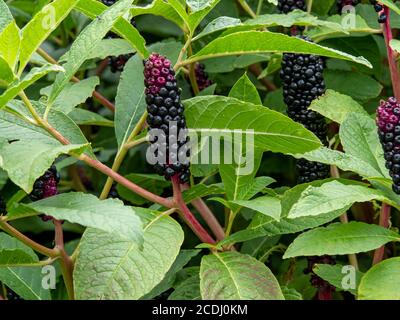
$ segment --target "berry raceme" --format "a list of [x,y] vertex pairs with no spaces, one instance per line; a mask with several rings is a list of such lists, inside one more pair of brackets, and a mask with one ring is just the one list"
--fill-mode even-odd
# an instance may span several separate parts
[[195,67],[195,73],[196,79],[198,86],[199,90],[201,91],[205,89],[213,84],[211,80],[208,77],[208,75],[206,71],[205,72],[205,67],[203,64],[199,63],[197,63]]
[[146,96],[148,115],[147,122],[150,128],[159,130],[150,130],[151,141],[152,145],[149,149],[155,157],[154,168],[157,173],[164,176],[168,180],[174,176],[178,175],[181,183],[187,182],[190,176],[188,159],[189,155],[189,150],[187,146],[189,139],[187,136],[183,105],[180,98],[181,90],[177,85],[175,74],[170,61],[165,57],[156,53],[152,53],[148,59],[144,61],[145,68],[144,73],[145,76]]
[[[287,53],[283,55],[282,68],[280,72],[280,76],[283,83],[283,90],[284,100],[287,106],[287,113],[290,118],[304,126],[315,134],[322,142],[326,142],[327,130],[327,125],[323,116],[308,108],[312,101],[325,93],[325,85],[323,77],[324,62],[322,58],[314,55],[296,54]],[[309,182],[327,177],[329,172],[328,167],[322,164],[307,161],[302,159],[297,162],[297,167],[299,174],[299,182]],[[303,39],[310,41],[307,37]]]
[[[33,188],[33,190],[29,196],[32,201],[36,201],[50,197],[55,196],[58,192],[57,187],[60,180],[60,177],[55,166],[52,164],[51,168],[46,171],[43,176],[42,176],[35,181]],[[42,215],[41,217],[43,221],[48,221],[53,219],[51,216]]]
[[3,197],[0,194],[0,215],[6,214],[6,203]]
[[278,7],[279,11],[286,14],[296,9],[306,11],[306,4],[305,0],[278,0]]
[[386,101],[381,101],[380,105],[377,110],[377,117],[376,122],[377,122],[379,138],[383,148],[386,162],[386,166],[389,170],[389,173],[393,181],[392,189],[396,194],[400,194],[400,104],[395,97],[391,97]]

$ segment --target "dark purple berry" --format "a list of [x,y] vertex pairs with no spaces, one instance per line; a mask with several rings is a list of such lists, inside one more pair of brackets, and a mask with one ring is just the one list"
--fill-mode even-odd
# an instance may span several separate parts
[[[190,175],[189,168],[189,164],[181,163],[177,156],[188,139],[184,139],[185,143],[178,141],[181,134],[187,132],[182,130],[186,130],[186,125],[183,113],[183,106],[180,99],[181,90],[177,86],[177,81],[170,60],[163,56],[153,52],[144,63],[145,89],[148,114],[147,123],[151,129],[160,129],[165,135],[164,139],[160,139],[156,136],[152,139],[150,149],[157,158],[154,168],[155,172],[163,176],[168,180],[175,176],[179,177],[181,183],[187,182]],[[163,154],[165,157],[165,162],[161,162]]]
[[384,151],[384,155],[386,162],[386,166],[393,180],[393,191],[400,194],[400,175],[399,177],[400,169],[400,129],[400,116],[398,113],[398,109],[400,108],[400,104],[393,96],[386,101],[381,101],[381,102],[377,110],[377,116],[376,121],[378,128],[378,135]]
[[212,81],[208,78],[208,74],[205,71],[205,67],[203,64],[199,63],[197,63],[195,67],[195,74],[198,87],[200,91],[201,91],[212,85]]
[[306,1],[304,0],[278,0],[278,7],[279,11],[286,14],[296,9],[306,11]]
[[304,271],[305,274],[311,274],[311,278],[310,281],[313,287],[317,288],[319,291],[319,295],[324,292],[324,296],[328,296],[331,297],[331,294],[335,292],[336,288],[329,283],[318,276],[314,273],[313,269],[316,263],[317,264],[324,264],[335,265],[336,263],[335,259],[330,256],[326,255],[323,256],[319,256],[307,257],[308,265],[306,269]]

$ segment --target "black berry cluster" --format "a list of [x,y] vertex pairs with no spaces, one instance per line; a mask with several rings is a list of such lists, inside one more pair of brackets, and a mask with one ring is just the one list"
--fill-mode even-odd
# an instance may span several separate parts
[[[313,132],[322,142],[326,142],[327,130],[327,125],[323,116],[308,108],[312,101],[325,93],[325,83],[323,78],[324,60],[320,57],[315,55],[297,54],[287,53],[283,55],[282,67],[280,74],[283,84],[283,90],[284,100],[287,106],[287,113],[290,118],[303,125],[309,130]],[[299,182],[310,182],[317,179],[327,178],[328,174],[328,167],[325,165],[304,160],[299,160],[297,166],[299,173]],[[310,41],[307,37],[303,39]]]
[[339,12],[341,12],[344,6],[349,6],[349,5],[354,7],[355,6],[361,2],[358,0],[337,0],[337,7]]
[[316,264],[324,264],[335,265],[336,263],[335,259],[327,255],[322,256],[315,256],[307,258],[308,262],[308,266],[304,271],[305,274],[311,274],[311,278],[310,281],[313,287],[317,288],[319,291],[319,295],[321,298],[326,297],[330,297],[333,292],[335,292],[335,287],[331,285],[326,281],[322,279],[314,273],[313,269]]
[[[181,89],[178,87],[174,71],[170,61],[165,57],[156,53],[152,53],[148,59],[144,61],[145,71],[144,69],[146,92],[146,98],[148,114],[147,123],[151,129],[159,129],[151,139],[152,145],[150,149],[154,154],[157,160],[154,166],[155,171],[169,180],[174,176],[178,175],[181,183],[188,182],[190,174],[188,161],[181,161],[181,159],[188,159],[190,151],[186,144],[189,140],[186,131],[186,124],[184,114],[184,108],[180,100]],[[152,131],[149,135],[152,136]]]
[[12,301],[24,300],[23,298],[18,295],[13,291],[11,289],[7,288],[7,300]]
[[[58,192],[57,187],[60,180],[60,177],[55,166],[52,164],[51,168],[46,171],[43,176],[42,176],[35,181],[33,188],[33,190],[29,196],[32,201],[36,201],[50,197],[55,196]],[[41,217],[43,221],[48,221],[54,219],[50,216],[42,215]]]
[[199,63],[197,63],[195,69],[195,73],[196,79],[198,86],[199,90],[201,91],[212,85],[212,81],[210,80],[206,71],[205,72],[205,67],[203,64]]
[[385,101],[381,101],[380,105],[377,110],[377,119],[376,119],[379,137],[384,151],[384,155],[386,162],[386,166],[389,170],[389,173],[392,178],[393,182],[392,188],[395,193],[400,194],[400,104],[396,98],[392,97]]
[[0,194],[0,215],[6,214],[6,203],[3,197]]
[[375,10],[378,14],[378,22],[382,24],[386,22],[387,18],[387,14],[385,13],[384,6],[377,1],[375,0],[370,0],[370,2],[374,7]]
[[308,183],[317,180],[326,179],[329,175],[329,166],[326,165],[318,162],[312,162],[304,159],[300,159],[296,161],[296,166],[298,174],[298,182],[301,183]]
[[305,11],[306,9],[306,1],[304,0],[278,0],[278,7],[279,11],[286,14],[296,9],[302,10]]

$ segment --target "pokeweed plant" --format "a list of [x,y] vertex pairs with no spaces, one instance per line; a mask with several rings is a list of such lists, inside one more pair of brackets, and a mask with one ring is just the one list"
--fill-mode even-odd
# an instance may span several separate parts
[[262,1],[176,0],[132,1],[65,0],[37,1],[27,7],[22,0],[0,1],[0,284],[0,299],[170,299],[326,300],[335,299],[400,299],[399,217],[400,153],[400,84],[397,61],[400,46],[395,37],[400,26],[400,9],[394,1],[277,0]]

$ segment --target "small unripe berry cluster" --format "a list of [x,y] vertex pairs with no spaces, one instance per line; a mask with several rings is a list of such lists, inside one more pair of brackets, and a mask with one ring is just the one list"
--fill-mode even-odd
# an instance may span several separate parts
[[205,67],[203,64],[199,63],[197,63],[195,67],[195,74],[198,87],[200,91],[201,91],[212,85],[212,81],[208,78],[208,75],[206,71],[205,72]]
[[279,11],[286,14],[296,9],[302,10],[305,11],[306,9],[306,4],[305,0],[278,0],[278,7]]
[[[151,129],[159,129],[158,136],[161,132],[164,137],[156,136],[151,140],[152,144],[151,149],[157,158],[154,168],[157,173],[164,176],[168,181],[174,176],[178,175],[181,183],[188,182],[190,174],[188,161],[179,161],[184,158],[189,159],[190,151],[186,144],[188,143],[189,139],[186,132],[186,123],[184,115],[184,108],[180,98],[181,90],[178,86],[173,68],[170,60],[163,56],[153,52],[148,59],[144,61],[145,68],[144,73],[145,76],[146,98],[148,114],[147,123]],[[158,161],[164,157],[165,161]]]
[[3,197],[0,194],[0,215],[6,214],[6,203]]
[[310,281],[313,287],[320,289],[330,290],[331,292],[335,292],[335,287],[331,285],[326,281],[322,279],[317,275],[314,273],[313,269],[316,263],[317,264],[324,264],[335,265],[336,263],[335,259],[330,256],[326,255],[322,256],[317,256],[309,257],[307,258],[308,264],[307,268],[304,271],[305,274],[311,274],[311,278]]
[[[287,106],[287,113],[290,118],[301,124],[316,135],[322,142],[326,142],[327,130],[327,125],[323,116],[308,108],[313,100],[325,93],[325,83],[323,77],[324,62],[322,58],[316,55],[296,54],[288,53],[283,55],[282,66],[280,74],[283,84],[283,92],[284,100]],[[327,177],[329,172],[328,167],[323,164],[308,161],[302,159],[297,162],[297,167],[299,175],[299,183],[309,182]],[[310,41],[310,39],[304,38],[305,40]]]
[[376,122],[377,122],[379,138],[383,148],[386,162],[386,166],[389,170],[389,173],[392,178],[393,182],[392,188],[395,193],[400,194],[400,104],[396,98],[392,97],[385,101],[381,101],[380,105],[377,110],[377,117]]
[[337,0],[337,5],[339,13],[340,12],[342,11],[343,7],[348,6],[356,6],[361,1],[357,0]]
[[[57,187],[60,180],[60,176],[55,166],[52,164],[51,168],[46,171],[43,176],[42,176],[35,181],[33,188],[33,190],[29,196],[32,201],[36,201],[57,195],[58,192]],[[51,216],[43,215],[41,217],[43,221],[48,221],[53,219]]]

